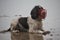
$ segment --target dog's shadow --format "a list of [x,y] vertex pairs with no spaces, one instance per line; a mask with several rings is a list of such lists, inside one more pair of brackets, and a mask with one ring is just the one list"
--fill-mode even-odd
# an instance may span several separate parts
[[43,36],[40,34],[33,34],[25,32],[15,33],[11,32],[11,40],[43,40]]

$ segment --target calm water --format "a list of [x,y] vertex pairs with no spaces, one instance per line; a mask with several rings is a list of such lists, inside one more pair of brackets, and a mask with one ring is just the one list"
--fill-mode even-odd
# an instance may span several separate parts
[[[39,34],[32,34],[23,32],[17,33],[8,32],[4,33],[0,33],[0,40],[60,40],[60,27],[55,27],[57,26],[53,27],[52,26],[50,27],[45,27],[45,29],[50,30],[51,33],[46,35],[46,36]],[[1,18],[0,16],[0,31],[6,29],[7,29],[11,26],[9,26],[11,21],[11,19],[14,19],[10,17],[5,17],[7,18],[3,17]]]

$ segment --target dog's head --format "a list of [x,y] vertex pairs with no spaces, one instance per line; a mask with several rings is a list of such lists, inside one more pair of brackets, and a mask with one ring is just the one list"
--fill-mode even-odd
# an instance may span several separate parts
[[32,19],[45,19],[46,17],[47,12],[46,11],[43,7],[40,6],[36,6],[32,9],[31,14]]

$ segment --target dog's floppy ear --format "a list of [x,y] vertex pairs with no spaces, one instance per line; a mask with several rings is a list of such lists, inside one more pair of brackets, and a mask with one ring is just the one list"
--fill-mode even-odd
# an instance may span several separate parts
[[35,6],[31,11],[31,15],[32,19],[37,19],[38,17],[38,12],[39,6]]
[[46,17],[46,13],[47,13],[45,9],[41,6],[37,5],[39,6],[35,6],[31,11],[31,18],[34,19],[39,19],[37,18],[41,19],[45,19]]

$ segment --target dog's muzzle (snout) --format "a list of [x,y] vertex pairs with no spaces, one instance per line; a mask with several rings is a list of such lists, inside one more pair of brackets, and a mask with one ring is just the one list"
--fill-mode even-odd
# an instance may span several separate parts
[[37,16],[41,19],[45,19],[47,14],[47,11],[44,9],[40,9],[38,13],[39,16]]

